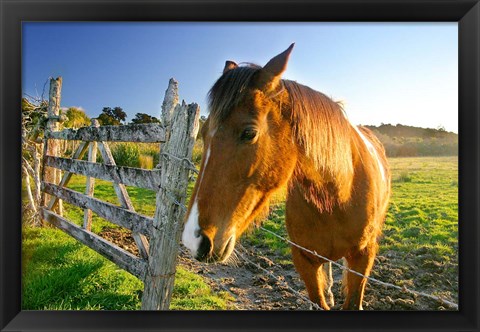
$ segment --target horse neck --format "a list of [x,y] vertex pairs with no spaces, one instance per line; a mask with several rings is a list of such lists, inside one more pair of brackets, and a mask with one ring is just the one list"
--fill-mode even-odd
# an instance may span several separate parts
[[[327,167],[318,167],[311,156],[307,155],[303,147],[299,146],[296,166],[289,184],[289,188],[298,188],[306,200],[315,206],[321,212],[330,211],[336,206],[349,200],[351,195],[353,180],[353,170],[344,170],[335,172],[335,161],[328,161],[333,163]],[[346,153],[344,163],[351,164],[355,163],[356,158],[355,154],[356,148],[352,139],[350,148]]]

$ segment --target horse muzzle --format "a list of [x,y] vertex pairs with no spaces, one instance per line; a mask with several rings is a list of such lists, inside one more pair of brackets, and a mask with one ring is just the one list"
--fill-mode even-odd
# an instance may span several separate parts
[[200,242],[195,258],[196,259],[200,261],[207,261],[210,256],[212,256],[213,243],[212,242],[208,237],[203,234],[200,235],[201,239]]
[[198,261],[210,263],[217,262],[222,262],[228,259],[233,251],[235,244],[235,235],[230,236],[223,246],[220,247],[220,250],[217,251],[212,240],[203,234],[200,234],[201,238],[199,246],[195,257]]

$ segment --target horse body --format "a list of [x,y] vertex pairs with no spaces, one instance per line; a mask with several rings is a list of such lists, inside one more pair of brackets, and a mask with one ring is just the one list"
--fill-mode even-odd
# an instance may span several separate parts
[[[336,260],[345,257],[349,268],[368,276],[377,252],[377,239],[381,232],[390,194],[389,177],[388,170],[385,158],[380,159],[369,151],[368,146],[361,137],[353,137],[352,142],[356,147],[352,156],[355,173],[352,179],[351,185],[347,187],[344,197],[349,197],[343,201],[332,204],[330,208],[320,207],[308,197],[325,197],[325,192],[329,192],[329,197],[339,194],[329,181],[320,186],[322,175],[306,165],[307,170],[299,169],[297,178],[293,178],[286,202],[286,223],[288,234],[292,241],[331,260]],[[306,284],[310,299],[319,304],[324,308],[328,308],[324,295],[325,279],[324,272],[320,267],[325,261],[296,247],[292,247],[292,254],[295,266],[297,270]],[[361,302],[365,285],[365,279],[348,272],[344,281],[346,296],[344,309],[362,309]],[[375,167],[379,167],[378,172],[371,172]]]
[[[380,143],[368,129],[355,127],[349,122],[340,106],[322,94],[292,81],[281,80],[281,75],[285,69],[292,46],[288,50],[270,60],[263,68],[255,66],[240,67],[228,60],[223,74],[210,91],[210,115],[201,131],[205,146],[199,175],[188,209],[183,241],[197,259],[205,261],[224,261],[231,255],[236,241],[249,225],[267,209],[271,194],[287,185],[286,222],[288,234],[293,242],[332,260],[345,258],[349,268],[369,276],[377,250],[377,238],[380,234],[390,194],[390,177],[384,151]],[[322,265],[325,261],[297,247],[292,247],[292,255],[295,267],[305,283],[310,299],[324,308],[329,309],[324,293],[326,282]],[[346,293],[344,309],[361,309],[366,279],[348,272],[344,281]]]

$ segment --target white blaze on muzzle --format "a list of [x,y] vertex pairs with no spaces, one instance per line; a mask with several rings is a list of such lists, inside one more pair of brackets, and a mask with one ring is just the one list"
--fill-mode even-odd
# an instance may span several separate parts
[[191,251],[192,256],[196,257],[197,253],[201,240],[199,222],[198,203],[195,201],[190,211],[182,236],[182,241],[185,246]]
[[[182,241],[185,247],[189,249],[193,257],[197,257],[197,252],[201,242],[202,237],[200,235],[198,201],[196,196],[191,198],[194,199],[194,202],[188,216],[184,229],[182,236]],[[205,156],[205,161],[204,166],[201,171],[198,177],[198,184],[197,193],[199,192],[201,187],[204,173],[209,161],[211,149],[209,143]],[[215,132],[215,130],[210,133],[211,138]]]

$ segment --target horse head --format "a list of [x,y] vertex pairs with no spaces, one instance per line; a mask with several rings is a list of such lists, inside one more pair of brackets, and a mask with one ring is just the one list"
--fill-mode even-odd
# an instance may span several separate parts
[[283,111],[288,104],[288,93],[282,86],[281,75],[285,71],[293,43],[287,50],[271,59],[263,68],[254,65],[240,66],[232,61],[227,61],[223,73],[212,88],[209,94],[210,114],[201,131],[204,147],[200,170],[188,208],[182,241],[196,259],[203,261],[225,261],[232,253],[237,239],[247,228],[268,206],[269,197],[277,190],[285,185],[293,173],[296,163],[297,153],[290,124]]

